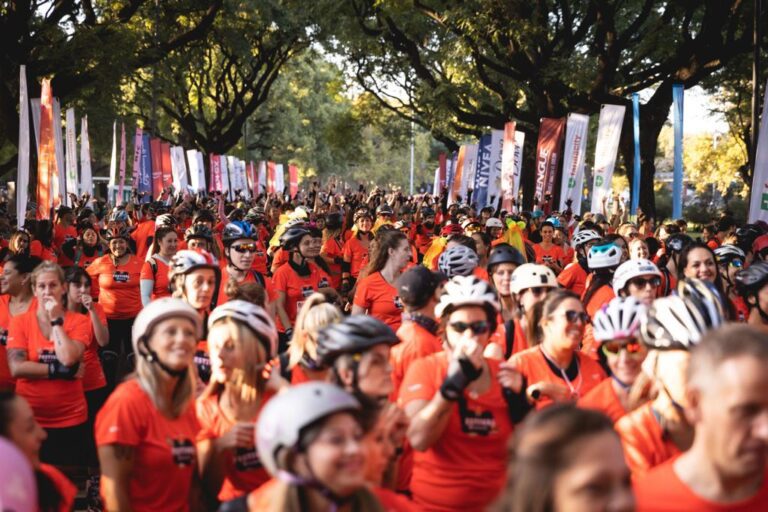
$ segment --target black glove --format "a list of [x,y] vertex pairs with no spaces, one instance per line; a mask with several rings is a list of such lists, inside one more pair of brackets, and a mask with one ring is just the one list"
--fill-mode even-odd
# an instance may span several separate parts
[[458,370],[446,376],[444,381],[440,388],[440,393],[446,400],[453,401],[458,400],[468,385],[479,377],[482,373],[482,367],[476,368],[469,359],[462,357],[458,359],[459,365]]
[[79,368],[79,362],[71,366],[66,366],[62,364],[57,360],[48,364],[48,379],[75,380],[77,372]]

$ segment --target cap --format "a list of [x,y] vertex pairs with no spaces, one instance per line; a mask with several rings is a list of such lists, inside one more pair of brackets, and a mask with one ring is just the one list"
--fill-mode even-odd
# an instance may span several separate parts
[[403,273],[396,282],[399,296],[402,302],[407,306],[411,308],[419,308],[424,306],[428,301],[440,284],[447,280],[446,276],[439,272],[434,272],[423,266],[419,265],[412,268]]

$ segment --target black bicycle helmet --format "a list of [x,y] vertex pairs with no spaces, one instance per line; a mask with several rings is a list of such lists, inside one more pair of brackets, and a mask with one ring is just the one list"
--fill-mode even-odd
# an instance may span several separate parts
[[365,315],[352,315],[337,323],[331,324],[320,330],[317,336],[317,362],[324,366],[332,366],[338,357],[345,354],[359,354],[379,344],[395,345],[400,342],[394,331],[388,325],[373,317]]
[[325,217],[325,224],[326,228],[334,230],[342,228],[343,222],[343,218],[340,212],[330,212]]
[[288,229],[280,236],[279,241],[282,248],[286,251],[292,251],[297,249],[302,239],[311,234],[309,230],[303,227],[292,227]]
[[737,291],[742,297],[746,297],[756,295],[768,282],[768,262],[763,261],[759,261],[752,264],[748,267],[738,272],[735,277],[736,287]]
[[526,262],[522,254],[515,248],[508,244],[498,244],[491,252],[487,264],[488,271],[491,271],[494,266],[503,263],[511,263],[519,266]]
[[201,239],[205,240],[210,243],[213,243],[213,234],[210,228],[203,224],[194,224],[185,231],[184,240],[188,242],[189,240],[196,239]]
[[432,208],[427,206],[421,208],[421,217],[423,218],[434,217],[435,215],[435,210]]
[[116,228],[112,228],[106,229],[102,231],[102,237],[109,242],[114,239],[123,239],[127,241],[130,239],[130,230],[127,228]]
[[394,215],[394,211],[390,205],[385,203],[380,205],[379,205],[376,210],[376,214],[379,215]]
[[210,210],[204,209],[200,209],[195,211],[193,215],[192,220],[193,224],[204,222],[208,222],[215,223],[215,218],[214,214]]
[[740,249],[746,253],[751,252],[755,240],[763,234],[763,230],[757,225],[753,224],[748,224],[739,228],[735,232],[736,240],[736,244]]
[[681,253],[683,249],[694,242],[692,238],[686,234],[680,233],[675,233],[668,238],[665,243],[665,246],[670,253]]

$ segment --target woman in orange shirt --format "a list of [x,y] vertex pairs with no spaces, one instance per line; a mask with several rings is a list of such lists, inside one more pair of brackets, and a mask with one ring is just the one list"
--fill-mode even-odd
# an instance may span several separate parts
[[96,228],[91,223],[83,223],[78,225],[79,234],[77,238],[67,241],[62,245],[61,250],[64,256],[72,261],[75,266],[86,268],[96,259],[105,253],[104,247],[100,241]]
[[8,247],[2,250],[2,259],[4,263],[6,261],[11,257],[18,254],[29,256],[30,252],[31,234],[26,229],[22,228],[13,232],[9,238]]
[[536,257],[535,263],[546,265],[557,274],[561,271],[567,262],[565,259],[565,254],[561,246],[555,244],[553,240],[554,238],[555,228],[552,222],[546,221],[541,224],[539,229],[542,239],[541,243],[533,244],[533,247]]
[[399,400],[410,420],[407,437],[414,449],[411,489],[416,505],[425,510],[445,511],[452,510],[476,511],[485,510],[501,489],[505,480],[507,442],[512,430],[509,411],[498,378],[500,361],[483,357],[483,351],[494,329],[498,311],[496,295],[488,283],[473,276],[457,276],[447,282],[436,311],[444,328],[444,350],[413,362],[407,372],[399,393]]
[[15,382],[11,375],[7,359],[6,348],[11,318],[27,312],[35,300],[32,292],[31,281],[31,273],[42,260],[27,255],[17,254],[5,262],[0,279],[0,325],[0,390],[12,390],[15,386]]
[[171,295],[168,278],[169,267],[171,259],[177,250],[178,242],[178,235],[174,227],[161,227],[155,233],[150,252],[151,256],[143,264],[140,276],[140,284],[142,305],[145,306],[151,301],[161,297],[166,297]]
[[17,393],[26,399],[34,410],[37,421],[46,429],[48,436],[42,447],[42,460],[57,465],[76,465],[81,462],[84,444],[88,438],[87,425],[87,408],[82,381],[84,366],[82,362],[87,345],[91,342],[91,328],[89,319],[83,315],[66,310],[64,299],[66,288],[63,270],[56,264],[43,261],[32,273],[32,283],[37,306],[11,319],[8,337],[8,357],[12,375],[17,378]]
[[263,308],[241,300],[232,300],[214,309],[208,320],[209,331],[208,336],[212,365],[211,382],[196,402],[197,414],[201,427],[197,440],[202,478],[211,496],[217,496],[219,501],[228,501],[245,494],[267,481],[269,477],[262,465],[255,447],[254,428],[261,410],[276,390],[269,388],[264,372],[266,365],[276,354],[277,332],[273,321]]
[[196,344],[201,335],[201,320],[198,312],[185,302],[174,298],[161,298],[147,305],[137,317],[132,330],[133,349],[136,354],[136,374],[115,389],[97,416],[95,428],[96,440],[102,470],[101,489],[106,509],[145,512],[164,510],[188,511],[191,503],[200,503],[193,484],[197,474],[197,459],[195,442],[199,428],[194,405],[194,391],[195,383],[193,361]]
[[323,243],[320,255],[326,262],[330,270],[331,286],[336,289],[340,288],[341,282],[344,242],[343,235],[343,218],[341,213],[337,212],[331,212],[326,215],[325,220],[325,228],[323,231]]
[[369,258],[369,246],[374,237],[371,231],[373,224],[373,217],[368,209],[364,207],[360,207],[355,211],[353,219],[357,231],[352,231],[352,236],[345,242],[343,250],[343,262],[341,263],[342,273],[342,280],[339,290],[342,295],[349,293],[354,287],[362,269],[368,264]]
[[402,271],[410,261],[411,256],[410,245],[405,234],[392,229],[379,230],[372,248],[371,259],[367,271],[367,276],[359,280],[357,284],[352,311],[352,315],[367,314],[382,321],[391,327],[393,331],[397,330],[402,322],[403,305],[399,298],[395,284]]
[[[513,273],[517,268],[525,263],[525,259],[518,250],[507,244],[503,243],[494,247],[488,260],[488,271],[491,283],[496,291],[500,304],[500,313],[497,321],[498,326],[492,338],[492,343],[488,345],[485,355],[499,359],[506,359],[515,352],[528,347],[519,339],[515,340],[514,332],[518,329],[522,314],[512,293],[510,285]],[[511,330],[512,336],[508,337],[507,333]],[[509,347],[508,339],[512,341]]]
[[591,317],[604,305],[614,298],[615,294],[612,287],[612,283],[614,272],[618,266],[622,263],[623,255],[621,248],[612,242],[602,243],[598,242],[590,248],[587,259],[589,268],[592,273],[588,279],[587,286],[581,298],[587,313]]

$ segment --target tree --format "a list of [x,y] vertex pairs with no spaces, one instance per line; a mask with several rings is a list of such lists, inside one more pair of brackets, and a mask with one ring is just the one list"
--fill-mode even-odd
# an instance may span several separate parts
[[[452,148],[463,135],[478,135],[489,128],[500,128],[512,117],[527,134],[526,155],[533,155],[540,117],[563,117],[567,112],[596,113],[604,102],[630,106],[629,94],[653,88],[653,93],[641,108],[641,205],[646,212],[654,213],[653,184],[656,141],[672,104],[672,84],[678,82],[690,88],[751,48],[751,7],[741,0],[710,0],[695,2],[672,2],[653,0],[616,1],[522,0],[415,1],[347,0],[346,19],[331,26],[339,42],[332,48],[344,56],[361,86],[375,96],[383,106],[428,128],[436,137]],[[633,159],[630,115],[626,116],[620,150],[626,163]],[[526,173],[530,184],[533,172],[530,164]]]

